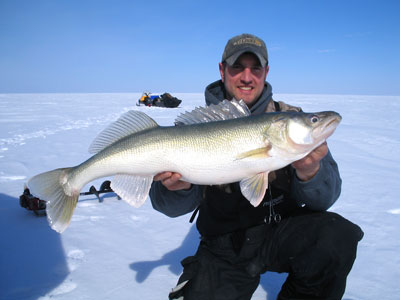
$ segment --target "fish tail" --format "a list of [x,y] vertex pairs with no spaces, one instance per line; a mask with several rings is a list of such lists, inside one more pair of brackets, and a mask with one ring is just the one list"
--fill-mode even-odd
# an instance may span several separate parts
[[62,233],[68,226],[70,222],[79,197],[79,190],[72,190],[68,181],[68,176],[71,172],[73,168],[63,168],[39,174],[29,179],[27,186],[32,194],[33,195],[41,199],[46,201],[46,211],[48,220],[52,229],[60,233]]

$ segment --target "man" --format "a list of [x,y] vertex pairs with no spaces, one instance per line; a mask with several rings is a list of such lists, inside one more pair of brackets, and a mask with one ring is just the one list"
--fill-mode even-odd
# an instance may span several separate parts
[[[216,186],[198,186],[180,180],[181,174],[166,172],[156,175],[150,193],[152,203],[154,208],[169,216],[174,217],[196,210],[199,214],[196,224],[202,238],[196,254],[182,261],[184,269],[177,286],[168,296],[172,299],[197,300],[250,299],[259,283],[260,275],[266,271],[285,272],[289,273],[277,299],[341,299],[345,289],[346,280],[356,256],[357,245],[363,234],[360,228],[337,214],[325,211],[338,199],[341,189],[341,181],[337,166],[325,142],[304,158],[269,175],[269,188],[261,204],[254,208],[241,193],[238,183]],[[264,42],[254,35],[242,34],[229,40],[225,48],[219,68],[222,79],[212,83],[205,89],[206,104],[218,103],[225,99],[243,99],[253,114],[276,111],[301,109],[272,99],[272,89],[266,78],[269,71],[267,50]]]

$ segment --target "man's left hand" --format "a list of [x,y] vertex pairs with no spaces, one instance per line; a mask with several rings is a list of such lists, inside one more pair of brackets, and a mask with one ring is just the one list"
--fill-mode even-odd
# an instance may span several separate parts
[[316,148],[305,157],[291,164],[295,170],[296,168],[296,174],[298,178],[302,181],[307,181],[311,179],[315,176],[318,171],[320,167],[320,163],[321,159],[327,155],[328,151],[328,147],[326,142],[325,142]]

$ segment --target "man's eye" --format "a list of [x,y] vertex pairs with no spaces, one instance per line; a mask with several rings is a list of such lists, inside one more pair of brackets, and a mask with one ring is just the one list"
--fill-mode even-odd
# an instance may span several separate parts
[[243,66],[239,65],[233,65],[232,68],[236,70],[240,70],[243,69]]

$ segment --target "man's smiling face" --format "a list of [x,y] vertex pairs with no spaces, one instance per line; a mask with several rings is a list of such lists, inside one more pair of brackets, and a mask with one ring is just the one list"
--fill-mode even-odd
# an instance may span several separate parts
[[265,80],[269,70],[269,66],[263,67],[261,66],[257,56],[251,53],[245,53],[240,56],[232,66],[226,64],[220,63],[220,70],[221,78],[224,83],[229,101],[233,98],[237,100],[243,100],[250,108],[262,93],[264,86]]

